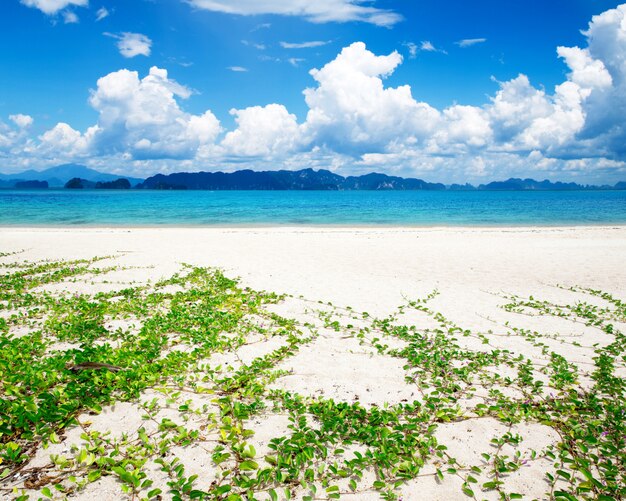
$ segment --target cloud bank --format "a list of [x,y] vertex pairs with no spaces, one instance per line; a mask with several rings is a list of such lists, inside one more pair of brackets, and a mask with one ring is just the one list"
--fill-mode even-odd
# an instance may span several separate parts
[[[35,139],[29,136],[30,116],[12,115],[13,126],[0,124],[0,156],[9,154],[35,162],[82,159],[96,164],[114,161],[141,175],[160,171],[213,169],[236,170],[243,162],[254,168],[280,168],[325,167],[349,173],[377,170],[446,181],[463,181],[523,174],[584,180],[626,178],[626,4],[593,17],[585,34],[587,42],[585,47],[558,47],[555,53],[567,69],[564,81],[551,90],[533,85],[525,74],[499,84],[499,90],[480,107],[457,104],[441,110],[415,98],[409,85],[385,86],[385,81],[404,61],[398,51],[377,56],[361,42],[351,43],[323,67],[309,71],[314,84],[302,92],[309,111],[301,122],[280,103],[230,110],[236,124],[232,130],[224,130],[217,117],[209,110],[197,115],[186,112],[182,105],[192,91],[169,78],[167,70],[154,67],[142,79],[136,71],[120,70],[100,78],[88,102],[98,114],[98,122],[82,133],[61,122]],[[239,9],[244,3],[234,3]]]

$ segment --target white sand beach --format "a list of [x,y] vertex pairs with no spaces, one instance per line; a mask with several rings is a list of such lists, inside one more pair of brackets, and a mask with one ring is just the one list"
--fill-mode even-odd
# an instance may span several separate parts
[[[520,329],[546,334],[543,344],[579,369],[576,384],[583,390],[590,387],[596,346],[612,343],[611,336],[595,327],[556,316],[520,314],[502,308],[510,296],[531,297],[565,305],[582,301],[603,306],[605,300],[570,288],[594,288],[626,299],[626,227],[495,228],[4,228],[0,229],[0,253],[23,252],[0,259],[0,268],[11,262],[88,258],[110,256],[104,263],[124,268],[76,282],[43,285],[41,289],[60,294],[109,291],[149,283],[181,271],[183,264],[221,268],[226,276],[239,279],[242,286],[290,296],[270,308],[273,312],[319,328],[317,337],[279,365],[288,373],[272,382],[272,388],[347,402],[359,401],[365,408],[421,400],[421,392],[407,380],[403,361],[321,324],[318,310],[334,313],[340,322],[361,325],[363,312],[380,319],[395,314],[395,322],[423,329],[435,329],[438,323],[423,311],[397,309],[435,291],[439,292],[427,305],[449,321],[482,337],[460,337],[457,341],[464,350],[503,350],[530,360],[538,380],[544,379],[548,393],[551,380],[540,370],[550,362],[549,354],[518,334]],[[518,451],[524,466],[501,478],[507,492],[521,493],[525,499],[549,499],[555,487],[545,480],[545,473],[554,470],[554,462],[541,453],[562,440],[551,426],[527,419],[510,426],[493,417],[476,417],[471,408],[496,387],[482,387],[478,382],[468,397],[458,403],[467,412],[458,419],[440,424],[434,435],[461,467],[480,466],[485,453],[494,453],[490,440],[509,432],[520,435],[522,442],[501,447],[512,458]],[[397,493],[404,501],[465,499],[463,475],[446,475],[441,481],[434,473],[439,464],[433,460],[424,465],[418,476],[397,487]],[[133,434],[144,424],[137,402],[125,402],[104,408],[100,415],[80,417],[86,426],[114,435]],[[200,490],[220,476],[210,458],[214,442],[207,440],[174,450],[189,472],[197,473]],[[257,459],[269,453],[269,439],[293,433],[285,416],[268,412],[253,417],[252,426]],[[244,345],[236,354],[222,353],[210,362],[237,368],[280,347],[280,340],[273,338]],[[105,476],[67,495],[71,499],[131,499],[114,476]],[[28,468],[50,464],[50,454],[71,454],[72,444],[79,444],[81,428],[72,428],[59,443],[37,451]],[[376,478],[374,471],[366,471],[356,493],[341,483],[341,499],[365,500],[381,498],[372,486]],[[514,399],[523,397],[512,382],[518,373],[509,367],[494,367],[490,370],[502,376],[499,390]],[[169,500],[167,478],[154,464],[145,470],[162,490],[161,498]],[[29,488],[18,474],[11,485],[37,499],[39,491]],[[497,491],[475,487],[476,499],[500,499]],[[163,402],[163,415],[176,420],[177,410]],[[406,346],[402,339],[385,339],[390,349]],[[490,480],[488,472],[476,473],[478,486]],[[616,367],[616,375],[626,377],[625,367]],[[156,393],[149,390],[141,399],[152,399]],[[357,445],[343,457],[365,448]],[[258,499],[271,499],[267,493],[259,493]],[[626,326],[616,321],[616,327],[626,332]],[[536,451],[540,459],[532,459],[529,451]],[[315,499],[327,496],[322,488]],[[7,500],[16,495],[5,491]],[[25,327],[19,335],[29,335]]]
[[538,293],[558,284],[601,288],[622,296],[626,290],[626,227],[500,228],[249,228],[233,229],[219,228],[37,229],[1,228],[0,233],[2,251],[25,250],[22,259],[73,259],[116,254],[118,264],[153,268],[123,274],[126,281],[163,277],[179,270],[181,263],[222,268],[230,276],[240,277],[247,286],[328,301],[383,315],[398,306],[405,297],[420,297],[436,289],[440,291],[442,312],[457,315],[466,322],[487,326],[476,314],[478,305],[490,297],[486,292]]

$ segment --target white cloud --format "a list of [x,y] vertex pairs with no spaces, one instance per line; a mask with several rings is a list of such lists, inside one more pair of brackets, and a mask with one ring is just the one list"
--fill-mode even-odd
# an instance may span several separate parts
[[552,106],[549,98],[543,90],[536,89],[531,85],[527,76],[522,74],[509,81],[500,83],[500,89],[491,100],[491,104],[486,107],[488,111],[497,142],[503,144],[510,143],[522,132],[530,126],[534,120],[550,115],[552,111]]
[[626,62],[626,3],[592,18],[588,30],[583,33],[587,39],[587,47],[557,47],[557,55],[563,59],[569,70],[566,81],[556,86],[552,94],[532,87],[525,76],[504,83],[488,108],[495,133],[497,146],[512,151],[522,151],[536,150],[546,157],[581,158],[596,158],[604,156],[614,160],[626,161]]
[[65,24],[74,24],[79,23],[79,19],[77,15],[73,12],[68,10],[63,12],[63,19]]
[[89,145],[89,141],[96,129],[90,129],[87,134],[83,135],[66,123],[58,123],[57,125],[40,136],[40,140],[39,151],[45,155],[64,156],[75,157],[85,155],[88,151]]
[[[545,147],[549,153],[572,157],[588,156],[592,157],[605,156],[618,160],[626,160],[626,54],[626,3],[592,18],[587,31],[583,32],[587,40],[587,47],[558,47],[557,54],[563,58],[570,71],[567,76],[567,81],[557,87],[553,96],[555,112],[552,120],[561,118],[563,122],[550,134],[546,129],[543,138],[548,142],[552,139],[553,144]],[[571,132],[569,140],[564,140],[567,131]],[[548,127],[554,123],[540,124]]]
[[9,137],[1,132],[0,133],[0,152],[1,152],[10,146],[12,142],[11,141]]
[[264,107],[256,106],[240,110],[234,109],[229,112],[235,117],[237,128],[227,134],[221,144],[226,150],[227,154],[239,156],[251,156],[272,157],[278,154],[293,151],[299,139],[299,128],[295,115],[289,113],[283,105],[271,104]]
[[408,49],[409,53],[409,58],[415,59],[420,51],[427,52],[440,52],[443,54],[447,54],[447,52],[434,46],[433,43],[428,40],[424,40],[418,45],[412,42],[404,42],[402,45]]
[[52,15],[56,14],[69,6],[88,6],[88,0],[21,0],[21,3],[29,7],[36,8],[48,15]]
[[153,66],[146,77],[140,80],[137,71],[122,70],[108,74],[98,80],[97,87],[90,97],[90,104],[99,114],[97,131],[92,140],[92,147],[100,154],[127,153],[133,158],[193,158],[199,147],[214,142],[221,130],[219,122],[212,112],[208,111],[201,115],[194,115],[184,112],[178,105],[177,98],[186,99],[191,95],[191,90],[168,78],[167,71]]
[[19,128],[27,128],[31,126],[34,120],[31,116],[23,114],[15,114],[9,116],[9,119],[15,123]]
[[110,15],[110,12],[105,7],[101,7],[96,13],[96,21],[100,21],[104,19]]
[[373,3],[360,0],[317,0],[313,2],[309,0],[187,0],[193,5],[198,8],[216,12],[240,15],[253,15],[270,14],[302,17],[312,22],[318,23],[359,21],[382,26],[392,26],[402,19],[400,15],[390,10],[377,8],[363,3]]
[[568,66],[572,71],[568,76],[570,80],[583,88],[587,88],[591,89],[596,88],[600,89],[612,86],[612,78],[601,60],[596,60],[591,57],[588,49],[581,49],[577,47],[558,47],[557,50],[558,55],[563,58]]
[[305,61],[305,59],[301,58],[290,58],[286,61],[288,61],[288,63],[295,67],[298,67],[300,64],[301,63]]
[[551,112],[546,116],[539,117],[533,120],[528,128],[521,132],[519,136],[523,148],[530,149],[537,149],[547,152],[557,151],[569,142],[574,140],[577,133],[581,130],[585,122],[585,116],[581,105],[587,94],[583,91],[573,82],[565,82],[556,88],[555,94],[551,100]]
[[583,88],[590,89],[589,95],[584,101],[585,124],[578,136],[587,149],[594,151],[598,155],[605,155],[618,159],[626,159],[626,73],[626,3],[608,11],[593,17],[586,32],[588,46],[582,49],[582,53],[567,54],[560,51],[572,71],[569,77]]
[[435,140],[442,145],[444,151],[451,146],[458,145],[473,147],[482,147],[486,145],[491,141],[492,131],[487,114],[481,108],[470,106],[454,105],[444,110],[443,115],[444,121],[441,128],[435,135]]
[[119,34],[108,33],[104,33],[104,35],[118,40],[117,45],[121,55],[127,58],[131,58],[139,55],[150,56],[151,52],[152,40],[145,35],[137,33],[124,32]]
[[241,66],[230,66],[226,68],[233,72],[246,72],[250,71],[246,68]]
[[606,176],[626,178],[626,4],[594,17],[585,33],[588,43],[581,47],[559,47],[556,53],[567,69],[563,82],[549,90],[534,84],[523,74],[499,84],[497,92],[482,106],[453,105],[440,110],[415,98],[409,85],[388,86],[386,80],[404,60],[397,51],[386,55],[373,54],[361,41],[344,48],[331,62],[310,72],[315,84],[303,92],[309,112],[301,123],[281,103],[231,110],[237,125],[223,136],[220,123],[210,110],[196,115],[184,111],[178,103],[191,95],[191,90],[170,79],[165,69],[154,68],[141,80],[137,72],[121,70],[101,78],[89,101],[98,114],[98,122],[83,134],[63,122],[40,136],[38,143],[28,139],[27,118],[10,117],[17,127],[0,123],[0,150],[8,157],[65,158],[73,156],[130,165],[150,173],[153,169],[190,170],[214,167],[226,170],[240,168],[244,159],[251,168],[278,168],[325,167],[349,173],[377,170],[444,181],[462,181],[525,175],[540,177],[558,176],[585,182],[606,182]]
[[472,39],[463,39],[456,42],[456,43],[459,47],[464,48],[470,47],[475,45],[484,43],[488,40],[485,38],[474,38]]
[[0,153],[3,153],[9,149],[14,144],[15,136],[15,132],[11,130],[12,129],[0,120]]
[[412,59],[416,58],[419,49],[417,45],[415,43],[411,42],[407,42],[403,44],[408,49],[410,58]]
[[259,50],[264,50],[266,49],[266,45],[259,43],[250,42],[246,40],[241,40],[242,45],[251,46]]
[[288,49],[296,49],[313,48],[322,46],[326,45],[330,43],[330,41],[312,41],[297,43],[290,43],[282,41],[280,43],[281,47]]
[[305,99],[309,109],[304,127],[304,131],[310,141],[341,151],[363,152],[382,149],[391,141],[416,141],[427,134],[438,123],[439,112],[427,104],[416,102],[412,97],[410,87],[384,88],[383,78],[391,74],[402,61],[402,56],[395,51],[387,56],[378,56],[367,50],[363,42],[356,42],[342,50],[336,59],[327,64],[322,69],[310,71],[319,86],[304,90]]
[[447,54],[445,50],[435,47],[431,41],[422,41],[418,48],[415,44],[411,44],[415,47],[413,49],[409,47],[410,52],[413,50],[415,54],[419,51],[430,52],[437,52]]
[[263,29],[267,29],[271,28],[271,23],[263,23],[259,24],[254,28],[250,31],[253,32]]

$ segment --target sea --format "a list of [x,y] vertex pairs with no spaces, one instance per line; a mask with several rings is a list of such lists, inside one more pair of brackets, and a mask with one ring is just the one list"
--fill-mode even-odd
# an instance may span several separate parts
[[110,227],[207,226],[519,226],[606,225],[626,225],[626,191],[164,191],[142,190],[87,190],[49,189],[45,190],[0,190],[0,226],[21,226],[36,227],[59,226]]

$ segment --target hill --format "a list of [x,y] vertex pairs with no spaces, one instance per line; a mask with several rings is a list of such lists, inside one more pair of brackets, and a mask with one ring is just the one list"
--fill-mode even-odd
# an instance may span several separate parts
[[64,164],[40,171],[34,170],[28,170],[20,173],[12,174],[0,174],[0,186],[5,187],[14,187],[16,182],[21,181],[46,181],[51,188],[58,187],[63,187],[70,179],[77,178],[88,180],[92,182],[111,182],[123,178],[127,179],[133,187],[142,182],[142,179],[113,174],[103,173],[80,164]]
[[569,190],[600,189],[621,189],[616,186],[615,187],[605,186],[598,186],[582,185],[575,183],[552,182],[548,180],[538,181],[529,178],[525,179],[515,178],[510,178],[505,181],[498,181],[479,186],[477,189],[493,191],[527,191],[531,190],[540,191],[565,191]]
[[230,173],[216,172],[178,173],[166,175],[160,174],[148,178],[138,187],[146,189],[179,189],[202,190],[444,190],[445,185],[437,183],[430,183],[417,179],[408,179],[375,173],[359,176],[344,177],[326,170],[314,170],[309,168],[297,171],[261,171],[243,170]]

